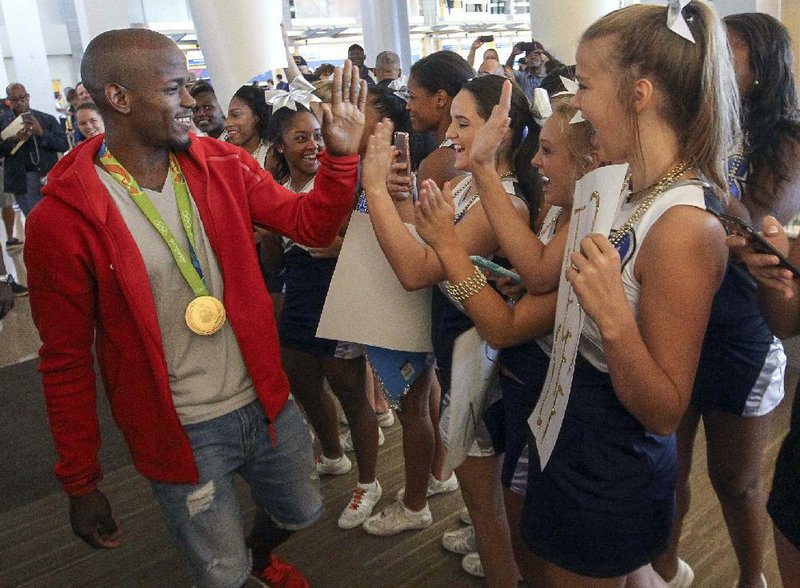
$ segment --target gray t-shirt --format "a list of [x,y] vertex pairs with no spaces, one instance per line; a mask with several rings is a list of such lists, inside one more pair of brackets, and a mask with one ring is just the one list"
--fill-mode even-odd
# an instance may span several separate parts
[[[157,312],[174,404],[181,423],[185,425],[206,421],[226,414],[247,404],[257,398],[252,381],[242,358],[236,337],[228,320],[218,333],[209,336],[197,335],[188,328],[184,319],[186,307],[195,296],[180,271],[168,247],[124,188],[100,166],[96,166],[97,172],[128,227],[143,257]],[[223,281],[219,266],[195,206],[192,202],[196,246],[195,250],[211,295],[223,301]],[[180,221],[171,174],[168,175],[162,191],[144,190],[180,244],[187,248],[188,240]]]

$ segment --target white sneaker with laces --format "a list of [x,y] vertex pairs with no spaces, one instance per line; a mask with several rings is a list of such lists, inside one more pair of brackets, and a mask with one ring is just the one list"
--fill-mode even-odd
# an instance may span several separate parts
[[679,558],[678,559],[678,565],[676,575],[667,583],[670,588],[688,588],[693,583],[694,577],[694,572],[687,562]]
[[410,511],[400,500],[389,505],[380,513],[367,518],[362,527],[367,533],[383,536],[394,535],[406,530],[424,529],[432,524],[432,516],[427,503],[421,511]]
[[382,488],[376,479],[374,490],[368,490],[358,485],[354,491],[350,502],[342,512],[338,520],[338,526],[343,529],[351,529],[363,524],[366,519],[371,515],[375,506],[379,501],[382,495]]
[[316,470],[318,474],[325,475],[342,475],[348,473],[352,466],[351,461],[344,455],[337,459],[330,459],[321,454],[316,460]]
[[485,575],[478,552],[473,552],[465,555],[462,560],[462,569],[470,575],[483,578]]
[[477,551],[474,527],[470,526],[460,528],[456,530],[445,532],[442,537],[442,546],[447,550],[453,553],[465,555]]
[[[344,451],[349,452],[354,451],[354,448],[351,431],[349,429],[343,433],[341,433],[339,437],[341,446]],[[385,442],[385,435],[379,427],[378,432],[378,446],[383,446]]]
[[[450,477],[446,480],[441,481],[437,479],[430,473],[426,497],[431,497],[438,494],[452,492],[459,489],[459,485],[455,473],[452,473]],[[404,496],[405,488],[401,488],[396,495],[396,500],[402,501]]]

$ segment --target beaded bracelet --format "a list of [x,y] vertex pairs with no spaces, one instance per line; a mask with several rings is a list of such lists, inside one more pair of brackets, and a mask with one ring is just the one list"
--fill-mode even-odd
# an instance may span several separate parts
[[487,280],[481,269],[475,266],[473,275],[466,279],[456,284],[452,284],[449,282],[445,282],[445,288],[448,294],[456,301],[463,302],[479,292],[487,283]]

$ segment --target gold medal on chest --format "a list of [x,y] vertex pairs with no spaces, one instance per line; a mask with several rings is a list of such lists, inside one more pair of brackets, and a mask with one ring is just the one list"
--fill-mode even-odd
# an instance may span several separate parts
[[219,331],[225,323],[226,317],[225,309],[223,303],[213,296],[200,296],[193,299],[186,308],[185,319],[187,325],[191,331],[199,335],[211,335]]

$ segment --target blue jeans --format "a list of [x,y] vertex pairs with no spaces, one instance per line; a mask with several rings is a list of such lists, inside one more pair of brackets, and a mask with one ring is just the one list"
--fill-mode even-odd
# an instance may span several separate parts
[[26,194],[19,194],[15,195],[15,199],[20,209],[27,218],[33,208],[41,199],[41,190],[42,186],[41,181],[42,176],[38,172],[30,171],[26,173]]
[[251,572],[251,557],[246,546],[234,475],[239,474],[249,485],[254,503],[268,512],[278,526],[292,531],[308,527],[320,518],[323,511],[318,477],[316,473],[309,429],[294,400],[291,396],[274,422],[275,446],[272,445],[263,408],[258,400],[228,414],[205,422],[185,426],[193,451],[200,481],[195,485],[152,482],[153,491],[161,507],[174,541],[187,560],[194,584],[199,588],[240,588]]

